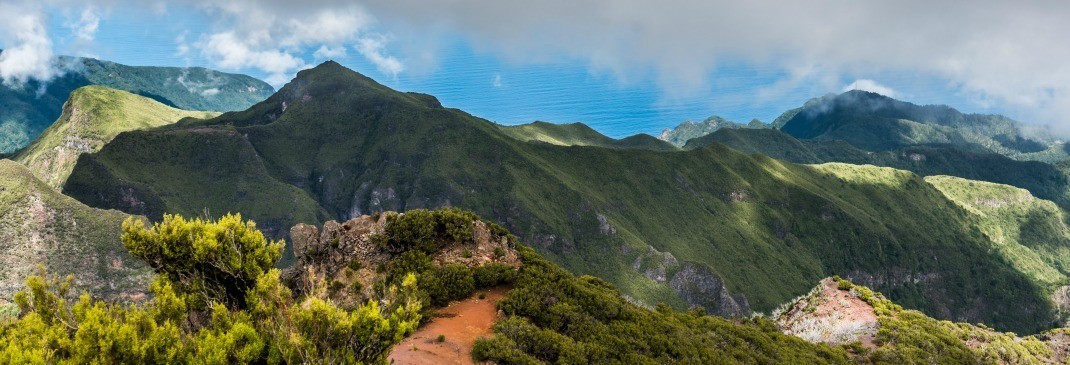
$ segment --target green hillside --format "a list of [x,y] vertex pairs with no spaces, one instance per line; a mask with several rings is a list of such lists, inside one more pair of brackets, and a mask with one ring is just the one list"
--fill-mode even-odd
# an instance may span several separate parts
[[117,211],[93,209],[59,193],[37,178],[23,166],[10,160],[0,159],[0,268],[0,300],[10,300],[15,291],[21,289],[26,275],[37,274],[37,265],[41,265],[50,272],[62,275],[73,274],[82,285],[75,290],[87,289],[107,299],[136,298],[144,293],[146,284],[151,280],[151,272],[145,264],[132,258],[119,241],[119,225],[128,215]]
[[720,315],[742,315],[767,310],[805,292],[820,279],[837,273],[887,293],[891,299],[936,317],[987,323],[998,328],[1029,332],[1050,327],[1055,316],[1047,287],[988,251],[992,244],[969,220],[970,213],[912,173],[885,168],[838,165],[807,166],[781,162],[761,155],[746,155],[719,145],[673,152],[525,142],[502,132],[500,126],[454,109],[443,108],[432,96],[397,92],[332,62],[307,70],[273,96],[247,110],[200,121],[186,121],[152,130],[123,132],[97,153],[82,155],[63,191],[91,206],[114,208],[158,218],[164,211],[193,215],[243,212],[277,238],[294,223],[348,218],[367,213],[451,205],[469,209],[506,225],[548,259],[576,273],[603,277],[629,296],[647,304],[665,302],[679,309],[698,304]]
[[60,57],[54,61],[65,73],[43,85],[33,80],[21,85],[0,85],[0,153],[11,153],[27,145],[60,117],[63,105],[72,91],[87,85],[100,85],[129,92],[150,98],[172,107],[188,110],[230,111],[244,109],[264,99],[274,91],[270,85],[249,76],[225,73],[198,67],[187,68],[130,66],[88,58]]
[[80,154],[95,152],[121,132],[156,127],[176,122],[184,117],[209,118],[219,113],[185,111],[169,107],[154,100],[126,92],[101,86],[86,86],[73,91],[64,106],[61,116],[31,144],[14,155],[12,159],[25,165],[41,179],[54,188],[61,189]]
[[978,227],[995,243],[999,253],[1021,271],[1030,275],[1037,281],[1053,285],[1070,285],[1070,230],[1067,226],[1065,214],[1052,202],[1036,198],[1028,191],[1005,185],[975,181],[946,176],[930,176],[925,180],[940,189],[945,195],[970,212]]
[[594,146],[612,148],[635,148],[662,151],[669,151],[677,149],[672,145],[645,134],[641,134],[617,140],[604,135],[582,123],[558,124],[537,121],[532,123],[512,126],[499,126],[502,132],[521,141],[537,141],[562,146]]
[[1010,185],[1028,190],[1040,198],[1054,201],[1062,207],[1070,209],[1070,175],[1056,166],[1036,161],[1019,161],[994,153],[970,152],[947,146],[914,146],[898,148],[890,151],[873,152],[863,151],[841,140],[813,140],[797,139],[781,131],[771,130],[734,129],[718,131],[689,141],[685,149],[701,148],[716,142],[745,153],[760,153],[781,160],[798,163],[812,163],[839,162],[885,166],[911,171],[923,176],[946,175]]

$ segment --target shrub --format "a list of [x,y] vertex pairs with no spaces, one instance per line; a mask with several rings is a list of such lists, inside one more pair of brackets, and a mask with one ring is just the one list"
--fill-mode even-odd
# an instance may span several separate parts
[[420,289],[427,293],[432,304],[438,306],[443,306],[454,300],[459,300],[471,296],[475,288],[475,283],[471,270],[463,265],[452,264],[441,267],[433,268],[424,272],[420,277]]

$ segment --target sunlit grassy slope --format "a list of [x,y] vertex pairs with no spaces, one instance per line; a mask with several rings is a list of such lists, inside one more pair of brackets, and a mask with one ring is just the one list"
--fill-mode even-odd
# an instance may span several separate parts
[[693,303],[720,309],[726,295],[742,295],[749,309],[764,311],[808,291],[822,277],[838,274],[875,287],[907,307],[921,309],[936,317],[985,322],[999,328],[1030,331],[1050,326],[1054,314],[1044,285],[988,251],[992,244],[969,220],[970,213],[914,174],[888,169],[840,165],[810,166],[787,163],[758,155],[747,155],[719,145],[685,151],[660,152],[647,149],[557,145],[514,138],[498,125],[440,105],[432,96],[397,92],[330,61],[304,72],[268,100],[242,112],[227,113],[210,120],[184,122],[151,130],[122,133],[97,153],[82,155],[63,191],[88,204],[158,217],[163,211],[193,215],[239,211],[280,237],[295,222],[315,223],[325,218],[345,219],[361,213],[450,205],[470,209],[507,226],[549,259],[577,273],[597,275],[617,285],[623,293],[648,304],[665,302],[682,309]]
[[61,188],[80,154],[95,152],[121,132],[156,127],[173,123],[183,118],[208,118],[219,114],[211,112],[186,111],[170,107],[149,98],[101,86],[86,86],[73,91],[65,104],[61,116],[29,146],[13,156],[13,159],[27,166],[40,178],[53,187]]
[[583,123],[561,124],[555,124],[537,121],[532,123],[512,126],[499,126],[502,132],[521,141],[538,141],[561,146],[594,146],[614,148],[636,148],[663,151],[669,151],[677,149],[672,145],[646,134],[640,134],[617,140],[601,134]]

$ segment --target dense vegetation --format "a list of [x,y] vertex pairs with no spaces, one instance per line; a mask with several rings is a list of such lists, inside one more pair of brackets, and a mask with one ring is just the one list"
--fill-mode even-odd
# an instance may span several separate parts
[[719,131],[688,141],[684,149],[696,149],[719,143],[745,153],[760,153],[781,160],[798,163],[811,163],[838,162],[884,166],[911,171],[923,176],[946,175],[1010,185],[1029,190],[1038,197],[1054,201],[1064,208],[1070,208],[1070,175],[1050,164],[1036,161],[1021,161],[991,152],[970,152],[949,146],[907,146],[888,151],[873,152],[862,150],[840,140],[815,140],[797,139],[781,131],[769,129],[728,129]]
[[190,363],[201,364],[268,363],[384,363],[390,347],[415,329],[421,317],[415,276],[404,275],[379,298],[346,309],[318,297],[292,298],[289,289],[281,284],[277,264],[284,242],[269,242],[251,221],[243,222],[240,216],[228,215],[215,222],[171,216],[149,228],[140,220],[127,220],[123,225],[123,243],[136,256],[147,261],[159,274],[151,289],[155,298],[145,305],[125,306],[94,300],[87,293],[74,300],[70,292],[70,279],[33,276],[27,279],[27,289],[14,297],[21,313],[17,319],[7,319],[0,328],[0,363]]
[[102,86],[92,85],[72,91],[59,118],[38,137],[32,144],[16,153],[13,159],[25,165],[39,177],[53,187],[61,188],[81,153],[95,152],[121,132],[156,127],[173,123],[183,118],[209,118],[217,113],[186,111],[170,107],[148,98]]
[[432,96],[397,92],[332,62],[305,71],[269,99],[249,109],[202,121],[186,121],[152,130],[122,133],[97,153],[82,155],[63,191],[90,205],[118,209],[159,219],[165,211],[197,216],[204,212],[247,211],[275,238],[297,222],[312,223],[382,211],[457,206],[503,223],[548,259],[574,272],[601,277],[642,303],[664,302],[680,310],[697,304],[724,315],[766,311],[810,289],[821,278],[836,274],[860,278],[905,306],[920,309],[934,316],[983,322],[1004,330],[1035,331],[1052,325],[1054,310],[1042,285],[989,251],[993,244],[967,218],[969,213],[916,175],[889,169],[841,165],[803,166],[741,153],[718,145],[686,151],[661,152],[646,149],[563,146],[514,138],[499,126],[457,110],[442,108]]
[[65,70],[64,74],[46,83],[33,80],[21,85],[0,84],[0,153],[11,153],[27,145],[61,115],[62,106],[72,91],[87,85],[101,85],[148,97],[172,107],[189,110],[231,111],[243,109],[269,96],[274,91],[270,85],[249,76],[224,73],[202,68],[148,67],[136,67],[87,58],[60,57],[54,61],[59,69]]

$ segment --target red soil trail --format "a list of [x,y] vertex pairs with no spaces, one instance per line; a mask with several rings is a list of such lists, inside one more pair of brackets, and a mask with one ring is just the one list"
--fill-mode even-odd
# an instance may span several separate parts
[[[471,357],[471,353],[475,340],[480,337],[489,336],[492,332],[491,328],[498,319],[496,303],[504,297],[509,288],[500,287],[488,290],[479,290],[471,297],[465,300],[452,303],[446,307],[436,310],[433,318],[413,334],[394,347],[389,357],[389,363],[398,365],[413,364],[475,364]],[[442,334],[446,339],[438,343],[437,339]],[[485,294],[485,299],[479,299],[479,294]]]

